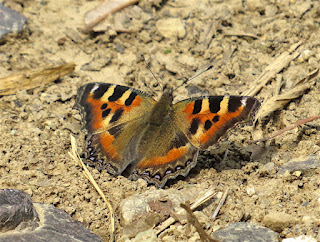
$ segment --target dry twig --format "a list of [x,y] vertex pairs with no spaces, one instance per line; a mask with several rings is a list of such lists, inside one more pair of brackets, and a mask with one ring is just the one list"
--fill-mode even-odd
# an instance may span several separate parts
[[276,137],[287,131],[291,130],[301,125],[306,123],[311,122],[317,119],[320,119],[320,115],[312,117],[311,117],[297,121],[297,122],[290,126],[282,129],[275,132],[271,135],[267,137],[263,138],[253,141],[254,142],[263,142]]
[[120,10],[123,8],[138,2],[138,0],[112,0],[110,1],[105,1],[100,5],[92,10],[88,11],[85,15],[84,19],[86,26],[86,31],[90,30],[95,26],[106,18],[110,14]]
[[218,241],[211,238],[210,237],[205,231],[202,227],[202,226],[196,217],[193,213],[193,211],[191,210],[189,202],[185,203],[187,204],[182,204],[181,202],[180,206],[186,210],[187,214],[187,219],[189,223],[193,225],[196,229],[200,237],[201,241],[209,242],[214,241]]
[[[214,189],[209,189],[206,193],[201,195],[191,206],[191,210],[193,210],[202,204],[206,202],[212,198],[216,193],[215,194]],[[169,218],[156,227],[154,229],[156,235],[158,235],[164,230],[171,225],[176,222],[176,219],[172,217],[169,217]],[[184,211],[184,209],[182,209],[178,211],[177,214],[178,215],[182,214]]]

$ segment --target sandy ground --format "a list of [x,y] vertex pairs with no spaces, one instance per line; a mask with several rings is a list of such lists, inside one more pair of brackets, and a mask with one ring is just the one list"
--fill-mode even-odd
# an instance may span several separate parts
[[[283,79],[283,89],[290,89],[295,82],[319,67],[320,57],[320,4],[316,1],[269,1],[265,0],[203,1],[188,0],[166,1],[142,1],[137,5],[144,13],[130,25],[130,20],[127,32],[116,34],[113,25],[104,33],[90,35],[82,33],[84,13],[97,6],[100,1],[69,0],[53,1],[47,0],[9,1],[3,0],[4,4],[24,14],[28,19],[28,27],[21,38],[12,38],[0,47],[0,77],[31,69],[73,62],[77,64],[75,73],[52,84],[0,98],[0,187],[21,189],[29,193],[34,201],[54,204],[107,240],[110,225],[108,211],[100,197],[67,153],[70,149],[70,133],[77,137],[82,148],[84,135],[80,131],[81,125],[79,112],[73,109],[77,88],[88,82],[107,82],[127,85],[151,93],[150,88],[160,95],[161,90],[139,57],[143,53],[162,86],[178,86],[185,77],[189,77],[210,64],[213,68],[191,82],[191,87],[181,87],[175,94],[175,101],[204,93],[215,95],[238,95],[247,89],[259,74],[281,54],[288,50],[295,43],[302,41],[303,53],[268,83],[256,97],[262,102],[273,96],[277,89],[277,79]],[[295,225],[280,232],[282,238],[306,235],[320,239],[318,235],[320,210],[319,204],[320,168],[304,171],[300,174],[277,175],[279,167],[296,158],[302,160],[311,155],[320,156],[320,124],[318,120],[294,129],[262,144],[264,153],[254,160],[250,155],[248,145],[252,138],[248,128],[234,130],[219,146],[203,153],[199,163],[186,178],[172,182],[170,187],[182,187],[197,183],[205,189],[214,185],[218,192],[230,188],[230,194],[216,221],[212,222],[211,227],[222,227],[232,222],[245,221],[261,224],[264,216],[272,211],[285,212],[300,221]],[[265,120],[257,129],[265,136],[304,118],[319,115],[320,81],[316,78],[305,93]],[[117,233],[121,231],[119,220],[119,204],[126,197],[157,188],[138,181],[131,181],[123,177],[113,177],[104,171],[100,173],[94,169],[89,169],[116,211]],[[157,27],[157,21],[170,18],[178,18],[185,29],[185,36],[164,38]],[[197,233],[188,234],[182,226],[181,231],[168,230],[163,236],[167,241],[186,240],[197,241]],[[217,204],[213,204],[202,211],[206,215],[211,214]],[[223,158],[228,147],[228,156]]]

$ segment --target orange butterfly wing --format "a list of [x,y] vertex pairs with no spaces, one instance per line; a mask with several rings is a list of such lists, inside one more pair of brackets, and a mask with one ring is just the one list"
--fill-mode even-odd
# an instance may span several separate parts
[[107,169],[109,173],[117,175],[123,174],[132,179],[142,178],[160,187],[164,186],[168,179],[172,179],[180,175],[187,175],[192,167],[196,166],[198,150],[207,148],[215,143],[231,128],[237,124],[251,118],[260,105],[259,101],[252,97],[232,96],[212,96],[187,99],[172,105],[172,90],[165,92],[158,103],[146,94],[128,87],[105,83],[90,83],[81,87],[78,92],[76,106],[82,111],[84,126],[87,131],[87,155],[88,163],[93,165],[99,169]]
[[216,143],[220,138],[226,134],[228,130],[236,125],[236,124],[250,120],[254,115],[255,111],[260,107],[260,102],[256,99],[252,97],[240,96],[210,96],[206,97],[202,97],[189,99],[176,103],[173,107],[175,111],[174,123],[185,133],[191,143],[196,147],[202,150],[206,149]]
[[112,174],[121,174],[129,164],[133,158],[125,154],[125,149],[138,131],[138,127],[141,120],[148,114],[156,101],[145,93],[123,86],[106,83],[89,83],[79,88],[75,107],[81,110],[82,115],[84,122],[84,127],[87,132],[87,157],[88,163],[100,169],[106,168]]

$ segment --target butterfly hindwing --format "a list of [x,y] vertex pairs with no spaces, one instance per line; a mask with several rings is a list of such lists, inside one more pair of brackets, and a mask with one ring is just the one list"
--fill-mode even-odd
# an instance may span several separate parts
[[140,149],[146,151],[132,171],[130,178],[134,179],[141,178],[145,179],[149,183],[154,184],[162,188],[168,179],[173,179],[180,175],[186,176],[192,168],[196,165],[198,152],[198,149],[191,144],[187,138],[178,128],[173,125],[167,125],[165,119],[164,122],[159,128],[159,133],[162,133],[157,137],[153,137],[153,139],[148,142],[148,148],[139,147]]

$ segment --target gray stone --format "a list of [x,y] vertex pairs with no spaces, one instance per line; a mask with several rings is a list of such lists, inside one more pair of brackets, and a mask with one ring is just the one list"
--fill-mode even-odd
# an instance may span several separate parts
[[7,8],[3,5],[0,2],[0,41],[6,34],[11,33],[19,33],[23,28],[27,21],[27,18],[19,13],[11,9]]
[[220,241],[229,242],[277,242],[279,241],[278,234],[270,229],[267,228],[262,226],[256,225],[251,223],[239,222],[235,222],[237,223],[232,223],[229,225],[219,230],[214,233],[214,238]]
[[0,232],[4,232],[15,229],[20,225],[20,227],[32,227],[34,228],[38,226],[37,223],[39,219],[38,215],[33,206],[32,200],[28,194],[21,190],[8,189],[0,190]]
[[[25,205],[9,208],[12,215],[10,219],[14,221],[8,224],[18,224],[19,221],[24,221],[14,229],[6,232],[0,233],[0,242],[31,241],[103,241],[98,235],[94,234],[82,224],[78,221],[73,220],[67,213],[60,209],[55,208],[53,205],[36,203],[30,204],[30,196],[22,191],[10,189],[4,189],[0,194],[5,195],[5,197],[0,197],[0,201],[4,201],[3,204],[14,201],[14,204],[20,203]],[[29,218],[31,222],[36,220],[40,221],[34,227],[27,226],[20,226],[24,223],[29,223],[24,220],[26,219],[21,219],[22,215],[15,215],[14,211],[19,211],[19,214],[24,214],[23,218]],[[26,209],[25,213],[22,213],[21,209],[16,210],[13,208],[20,208],[25,207]],[[4,217],[0,217],[2,223]],[[18,222],[14,222],[16,217]],[[13,228],[14,226],[9,227]]]

